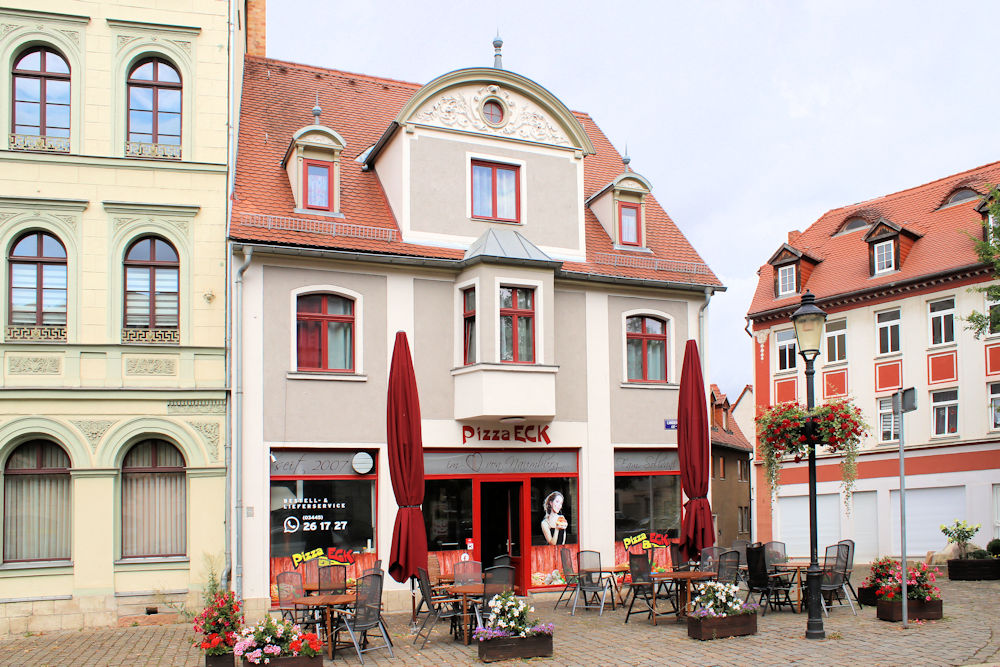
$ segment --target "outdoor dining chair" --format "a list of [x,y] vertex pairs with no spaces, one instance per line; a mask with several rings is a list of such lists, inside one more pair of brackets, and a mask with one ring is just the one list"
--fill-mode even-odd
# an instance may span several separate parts
[[318,593],[322,595],[325,594],[342,594],[346,592],[346,578],[347,566],[339,564],[334,564],[318,568]]
[[774,541],[764,543],[765,562],[769,571],[773,571],[775,565],[787,562],[786,550],[786,546],[784,542]]
[[[583,596],[583,609],[596,608],[600,609],[598,614],[602,616],[607,594],[611,586],[610,580],[603,574],[599,551],[581,550],[578,554],[578,584],[574,596],[572,614],[574,616],[580,597]],[[600,596],[600,605],[596,604],[598,596]],[[613,595],[611,604],[614,605]]]
[[847,565],[845,575],[845,583],[846,585],[854,595],[855,600],[861,608],[861,604],[857,597],[857,593],[851,582],[851,577],[853,570],[855,550],[855,542],[851,539],[844,539],[839,541],[839,543],[848,545],[849,549],[847,560]]
[[776,608],[787,604],[795,612],[795,604],[791,599],[789,594],[792,586],[790,575],[769,572],[765,558],[765,546],[758,543],[747,547],[748,570],[747,577],[748,592],[744,601],[748,601],[753,594],[759,594],[758,602],[762,608],[762,616],[766,615],[767,607]]
[[702,549],[701,554],[701,560],[696,570],[703,571],[714,571],[716,568],[716,562],[719,555],[722,551],[722,547],[707,547]]
[[282,618],[286,619],[293,623],[314,623],[313,613],[315,608],[291,602],[295,598],[301,598],[305,596],[302,575],[298,572],[282,572],[276,575],[276,583],[279,601],[278,607],[281,613]]
[[[377,573],[362,576],[357,582],[355,595],[356,599],[352,610],[337,610],[337,622],[333,629],[334,634],[332,639],[334,646],[348,646],[353,645],[362,664],[364,664],[363,653],[383,648],[388,649],[390,657],[394,657],[391,642],[381,615],[382,574]],[[369,645],[368,633],[377,628],[382,635],[383,645]],[[350,639],[350,644],[340,641],[340,632],[346,632]]]
[[684,559],[681,553],[681,549],[679,544],[675,542],[670,542],[668,547],[672,570],[677,571],[685,571],[690,569],[690,565],[688,561]]
[[850,546],[841,542],[827,547],[825,552],[822,578],[820,587],[824,611],[827,615],[835,598],[842,604],[841,593],[847,600],[855,617],[857,614],[846,585],[848,557]]
[[738,584],[740,557],[739,551],[731,550],[719,555],[717,562],[717,581],[721,583],[730,584]]
[[731,548],[739,553],[740,559],[738,570],[738,581],[742,581],[745,580],[747,562],[746,555],[746,549],[750,542],[746,540],[735,540]]
[[454,568],[454,577],[456,585],[482,584],[482,565],[480,561],[467,560],[469,561],[456,561]]
[[568,607],[569,602],[574,596],[578,582],[578,578],[574,568],[572,554],[568,548],[562,546],[560,553],[563,575],[565,581],[565,585],[558,598],[554,606],[554,609],[558,607],[559,603],[563,601],[565,596],[565,602]]
[[[428,612],[414,639],[414,645],[423,636],[423,642],[421,649],[426,645],[430,635],[438,621],[447,619],[451,621],[452,632],[457,626],[456,621],[461,615],[460,600],[454,597],[435,595],[431,588],[428,572],[422,568],[418,568],[418,582],[422,597],[421,603],[428,607]],[[426,635],[422,634],[426,628]]]
[[508,566],[512,564],[512,560],[510,554],[501,554],[503,555],[496,556],[493,561],[493,566]]
[[478,625],[484,627],[484,617],[489,615],[489,603],[495,596],[508,591],[513,591],[515,568],[509,565],[499,565],[488,568],[483,571],[483,579],[484,593],[482,598],[478,601],[474,602],[473,607]]
[[[652,580],[650,560],[644,554],[629,553],[629,571],[631,580],[630,589],[630,598],[624,623],[629,623],[629,617],[634,613],[641,613],[645,611],[656,626],[658,616],[663,615],[668,612],[659,612],[656,608],[656,583]],[[632,611],[636,601],[641,601],[639,610]],[[675,612],[676,606],[671,599]]]

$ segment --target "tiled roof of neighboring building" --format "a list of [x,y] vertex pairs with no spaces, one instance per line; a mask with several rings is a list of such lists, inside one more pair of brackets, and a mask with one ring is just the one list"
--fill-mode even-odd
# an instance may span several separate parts
[[[713,424],[710,430],[711,436],[711,444],[748,452],[752,451],[752,447],[733,418],[731,412],[726,420],[727,429],[723,429],[721,426]],[[724,406],[727,402],[727,397],[716,384],[712,383],[710,387],[710,392],[714,406],[720,406],[720,410],[725,410]]]
[[[230,236],[233,240],[362,252],[459,260],[464,250],[402,242],[391,208],[374,171],[364,171],[355,158],[377,142],[406,102],[421,88],[417,84],[297,64],[272,59],[248,56],[245,63],[241,119]],[[589,208],[585,214],[587,262],[563,262],[562,274],[585,274],[721,288],[722,284],[655,199],[648,196],[645,217],[647,245],[653,254],[615,252],[611,239]],[[348,144],[341,159],[342,219],[295,213],[293,194],[281,162],[294,132],[313,122],[309,112],[317,96],[322,112],[321,123],[337,131]],[[622,172],[621,157],[588,115],[575,112],[597,151],[585,158],[584,200]]]
[[[982,237],[981,215],[974,210],[980,199],[970,199],[949,205],[945,202],[954,191],[969,188],[985,195],[991,185],[1000,182],[1000,162],[995,162],[889,195],[828,211],[807,229],[790,240],[791,246],[819,260],[801,289],[811,291],[819,300],[874,289],[931,275],[978,265],[979,261],[975,252],[975,239]],[[873,223],[883,218],[919,236],[898,270],[875,277],[870,276],[867,244],[864,240],[866,227],[838,233],[846,221],[859,217]],[[769,263],[760,268],[757,288],[748,312],[749,317],[798,304],[802,293],[776,298],[774,292],[774,269]],[[784,239],[775,239],[775,247],[780,246]]]

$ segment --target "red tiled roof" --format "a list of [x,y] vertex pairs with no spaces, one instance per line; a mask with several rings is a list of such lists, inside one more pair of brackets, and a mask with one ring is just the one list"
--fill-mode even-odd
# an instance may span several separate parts
[[[960,188],[971,188],[985,195],[990,185],[1000,182],[1000,162],[995,162],[903,191],[828,211],[796,238],[791,245],[821,260],[815,267],[803,287],[815,294],[818,300],[865,290],[979,264],[974,239],[982,237],[981,216],[974,209],[980,200],[972,199],[941,208],[943,203],[951,193]],[[834,235],[849,218],[862,217],[874,223],[880,216],[921,235],[897,271],[875,277],[869,275],[868,244],[863,240],[865,229]],[[778,299],[774,297],[773,266],[766,264],[760,268],[757,288],[748,312],[749,316],[797,304],[801,297],[797,294]]]
[[752,451],[752,447],[743,434],[731,413],[731,408],[727,411],[725,407],[727,400],[727,395],[721,391],[717,384],[710,383],[710,393],[713,401],[712,420],[716,420],[717,413],[729,412],[726,422],[728,429],[724,429],[720,426],[713,423],[710,430],[712,444],[725,446],[734,449]]
[[[291,63],[272,59],[248,56],[245,62],[241,118],[230,238],[241,241],[459,260],[464,251],[401,242],[397,224],[374,170],[365,172],[355,158],[378,141],[402,107],[421,86],[417,84]],[[587,262],[563,262],[562,272],[579,273],[718,287],[722,284],[652,195],[646,202],[646,242],[653,255],[642,254],[625,266],[611,264],[617,258],[633,256],[614,251],[612,241],[591,210],[585,209]],[[296,213],[291,188],[281,162],[294,133],[314,121],[309,113],[318,93],[322,113],[320,123],[338,132],[348,144],[341,160],[341,207],[344,220]],[[597,151],[585,158],[585,200],[623,172],[621,157],[588,115],[575,112]],[[370,235],[337,235],[270,228],[260,223],[248,225],[248,216],[256,214],[330,223],[340,222],[396,232],[393,241]]]

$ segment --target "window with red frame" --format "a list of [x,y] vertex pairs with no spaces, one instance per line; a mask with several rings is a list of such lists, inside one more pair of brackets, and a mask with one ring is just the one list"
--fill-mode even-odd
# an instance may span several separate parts
[[12,71],[13,85],[13,111],[12,126],[15,134],[66,138],[70,136],[70,69],[65,59],[55,51],[46,47],[36,47],[18,56]]
[[478,161],[472,161],[472,217],[512,222],[519,222],[519,166]]
[[122,464],[122,500],[121,508],[122,532],[122,558],[181,556],[186,555],[186,478],[184,457],[173,444],[159,439],[148,439],[135,444],[127,453]]
[[125,328],[177,329],[179,320],[179,260],[175,249],[169,242],[157,237],[143,237],[134,242],[127,251],[124,262],[125,277],[124,310],[124,324]]
[[667,325],[665,321],[657,318],[645,316],[626,317],[627,377],[629,381],[644,382],[667,382]]
[[331,294],[311,294],[299,296],[297,300],[297,367],[299,371],[350,372],[354,370],[354,330],[355,320],[353,300],[342,296]]
[[304,182],[303,199],[305,208],[323,210],[332,210],[332,205],[330,167],[329,163],[307,160],[304,163]]
[[463,291],[463,328],[464,350],[463,359],[465,365],[470,365],[476,363],[477,359],[476,340],[476,295],[475,288],[469,288]]
[[71,539],[70,522],[72,515],[70,504],[71,492],[70,458],[61,447],[47,440],[31,440],[17,447],[11,454],[4,467],[3,488],[3,562],[66,560],[71,558]]
[[35,231],[24,234],[14,243],[8,258],[10,277],[9,324],[19,326],[65,326],[67,321],[67,256],[64,246],[56,237],[44,232]]
[[500,339],[501,361],[515,363],[534,363],[534,308],[533,289],[520,287],[500,287]]
[[640,206],[633,204],[619,203],[619,238],[621,245],[642,245],[642,236]]
[[182,84],[178,70],[164,60],[157,58],[150,58],[139,62],[129,73],[128,82],[128,140],[132,142],[173,145],[179,145],[181,141],[181,102]]

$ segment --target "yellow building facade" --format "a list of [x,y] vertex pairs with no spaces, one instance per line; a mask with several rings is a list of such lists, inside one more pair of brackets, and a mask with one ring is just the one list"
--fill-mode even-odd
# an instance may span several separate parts
[[12,92],[0,109],[6,140],[0,143],[0,274],[5,302],[0,310],[0,478],[3,528],[0,534],[0,634],[109,625],[154,605],[161,613],[196,601],[206,581],[209,559],[221,571],[225,552],[227,381],[226,275],[227,161],[231,137],[228,122],[237,97],[243,50],[236,3],[160,0],[138,3],[17,0],[0,9],[0,89]]

